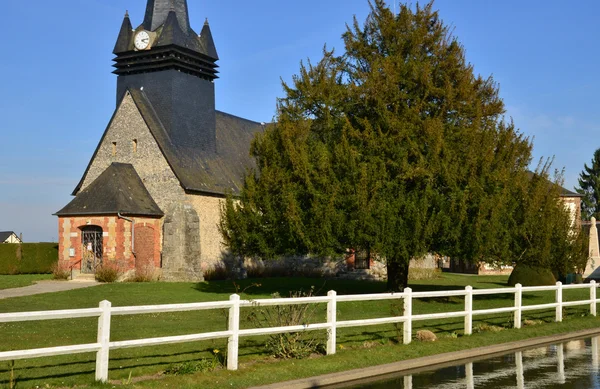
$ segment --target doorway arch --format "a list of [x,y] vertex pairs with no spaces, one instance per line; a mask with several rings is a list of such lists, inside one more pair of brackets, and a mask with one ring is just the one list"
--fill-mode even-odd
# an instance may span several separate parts
[[99,226],[89,225],[87,226],[81,227],[82,245],[82,254],[81,271],[82,273],[91,274],[95,273],[96,268],[102,264],[103,252],[103,229]]

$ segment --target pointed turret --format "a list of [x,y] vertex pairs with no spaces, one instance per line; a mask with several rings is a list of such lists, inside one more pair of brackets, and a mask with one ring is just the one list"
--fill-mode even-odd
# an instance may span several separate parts
[[176,45],[182,47],[186,47],[192,50],[198,50],[197,43],[190,39],[188,33],[183,31],[179,23],[179,19],[174,11],[170,11],[165,22],[159,37],[156,43],[156,47],[171,45]]
[[202,48],[203,53],[216,60],[219,59],[214,41],[212,35],[209,24],[207,19],[205,22],[199,38],[200,44]]
[[132,34],[132,25],[129,16],[128,12],[126,12],[118,37],[116,44],[113,51],[114,54],[117,54],[129,51],[130,50]]
[[165,23],[171,10],[175,12],[180,26],[183,31],[188,31],[190,27],[188,8],[187,0],[148,0],[143,26],[147,30],[154,31]]

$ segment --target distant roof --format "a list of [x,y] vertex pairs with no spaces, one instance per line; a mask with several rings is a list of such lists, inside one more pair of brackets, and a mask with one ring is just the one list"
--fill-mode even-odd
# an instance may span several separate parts
[[55,214],[59,216],[106,215],[115,215],[119,213],[127,215],[162,217],[164,214],[155,202],[131,164],[112,163],[101,175],[83,190],[79,192],[73,201]]
[[[144,92],[138,89],[130,89],[129,92],[162,152],[181,185],[187,191],[219,195],[224,195],[228,193],[239,193],[243,183],[243,178],[246,170],[255,166],[255,162],[249,153],[251,141],[256,133],[264,130],[262,124],[222,112],[216,110],[216,137],[217,149],[216,153],[204,151],[201,147],[192,147],[198,143],[198,139],[188,139],[186,134],[180,134],[177,138],[171,137],[161,122],[152,104]],[[79,192],[92,162],[100,147],[101,141],[92,158],[85,173],[73,193],[74,196]]]
[[0,243],[5,242],[8,238],[14,234],[16,237],[17,235],[12,231],[2,231],[4,232],[0,232]]
[[[563,197],[584,197],[584,195],[577,193],[560,186],[560,196]],[[527,172],[530,178],[531,179],[536,173],[529,171]],[[550,185],[554,184],[550,181],[548,181]]]

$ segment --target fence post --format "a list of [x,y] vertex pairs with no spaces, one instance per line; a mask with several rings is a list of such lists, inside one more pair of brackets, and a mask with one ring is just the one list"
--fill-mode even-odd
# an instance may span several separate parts
[[465,304],[464,333],[466,335],[470,335],[472,334],[473,300],[473,290],[472,286],[466,286],[465,289],[466,292],[465,297]]
[[590,308],[590,313],[593,317],[597,315],[596,289],[597,285],[595,280],[591,280],[590,283],[590,301],[591,299]]
[[227,367],[228,370],[238,370],[238,359],[239,337],[240,309],[240,296],[236,294],[230,295],[230,300],[233,304],[229,310],[229,317],[228,330],[232,332],[231,336],[228,338]]
[[332,355],[336,353],[336,322],[337,302],[336,298],[337,294],[334,290],[328,292],[328,296],[330,299],[327,304],[327,321],[330,326],[328,330],[327,351],[327,355]]
[[111,302],[104,300],[99,305],[99,307],[102,311],[98,320],[98,326],[97,341],[101,347],[96,356],[96,368],[95,377],[96,381],[107,382],[108,380],[109,356],[110,329],[111,321]]
[[559,280],[557,283],[556,281],[556,303],[558,304],[556,307],[556,322],[562,322],[562,305],[563,299],[562,288],[562,284]]
[[519,329],[521,328],[522,324],[522,286],[519,282],[515,286],[515,301],[514,324],[514,328]]
[[410,344],[412,337],[412,289],[408,287],[405,288],[403,293],[404,295],[404,315],[405,319],[403,329],[403,344]]

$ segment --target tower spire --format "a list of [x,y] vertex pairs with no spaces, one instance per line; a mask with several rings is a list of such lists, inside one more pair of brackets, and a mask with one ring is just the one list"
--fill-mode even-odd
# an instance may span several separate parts
[[115,54],[126,52],[130,50],[132,25],[129,16],[128,11],[126,11],[122,25],[113,52]]
[[151,31],[155,31],[159,27],[164,24],[170,12],[174,11],[177,16],[178,22],[183,31],[188,31],[190,28],[188,5],[187,0],[148,0],[143,24],[144,28]]

